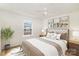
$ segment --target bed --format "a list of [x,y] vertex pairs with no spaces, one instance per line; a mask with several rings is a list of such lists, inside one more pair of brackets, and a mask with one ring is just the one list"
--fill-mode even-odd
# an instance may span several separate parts
[[26,56],[64,56],[65,54],[66,49],[67,51],[67,40],[68,36],[67,38],[67,33],[62,34],[58,39],[56,36],[56,39],[53,33],[52,37],[53,36],[52,38],[48,36],[52,36],[50,35],[45,37],[41,37],[40,39],[40,37],[28,39],[29,40],[23,40],[22,42],[22,46],[23,52],[24,52]]

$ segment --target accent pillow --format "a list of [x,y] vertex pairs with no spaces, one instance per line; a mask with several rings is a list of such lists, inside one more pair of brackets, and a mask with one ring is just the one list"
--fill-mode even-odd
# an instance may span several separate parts
[[47,36],[45,37],[51,37],[53,35],[51,33],[47,33]]
[[61,34],[57,34],[56,38],[58,39],[56,40],[60,40]]
[[55,39],[56,41],[56,38],[57,34],[55,33],[48,33],[46,37],[51,39]]

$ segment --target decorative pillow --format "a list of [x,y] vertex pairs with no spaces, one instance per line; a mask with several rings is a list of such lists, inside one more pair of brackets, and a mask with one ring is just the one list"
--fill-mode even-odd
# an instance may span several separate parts
[[60,40],[61,34],[57,34],[56,36],[57,40]]
[[53,35],[51,33],[47,33],[47,36],[45,37],[51,37]]
[[67,40],[68,38],[68,37],[67,33],[62,33],[60,37],[60,39]]
[[56,37],[58,35],[56,33],[52,33],[51,36],[52,37]]
[[56,41],[56,38],[57,34],[55,33],[48,33],[46,37],[51,39],[55,39]]

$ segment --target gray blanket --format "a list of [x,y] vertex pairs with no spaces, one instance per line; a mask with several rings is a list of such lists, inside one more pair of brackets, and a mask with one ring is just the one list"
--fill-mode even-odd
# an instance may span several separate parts
[[53,46],[57,49],[58,53],[59,56],[63,55],[63,53],[62,49],[59,44],[58,44],[55,42],[44,39],[40,38],[42,39],[39,39],[39,40],[44,42]]

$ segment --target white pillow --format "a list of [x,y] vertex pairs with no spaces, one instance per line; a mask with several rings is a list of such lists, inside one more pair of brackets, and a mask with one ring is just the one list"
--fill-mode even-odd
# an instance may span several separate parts
[[52,39],[56,40],[57,33],[56,35],[56,33],[52,33],[51,38]]
[[60,38],[61,34],[52,33],[48,33],[46,37],[52,39],[56,40],[60,40]]
[[51,33],[47,33],[47,36],[45,37],[51,37],[52,34]]
[[51,33],[51,37],[56,37],[58,35],[55,33]]
[[57,40],[61,40],[60,39],[61,34],[57,34],[56,36]]
[[55,39],[56,41],[56,38],[57,34],[55,33],[48,33],[46,37],[51,39]]

